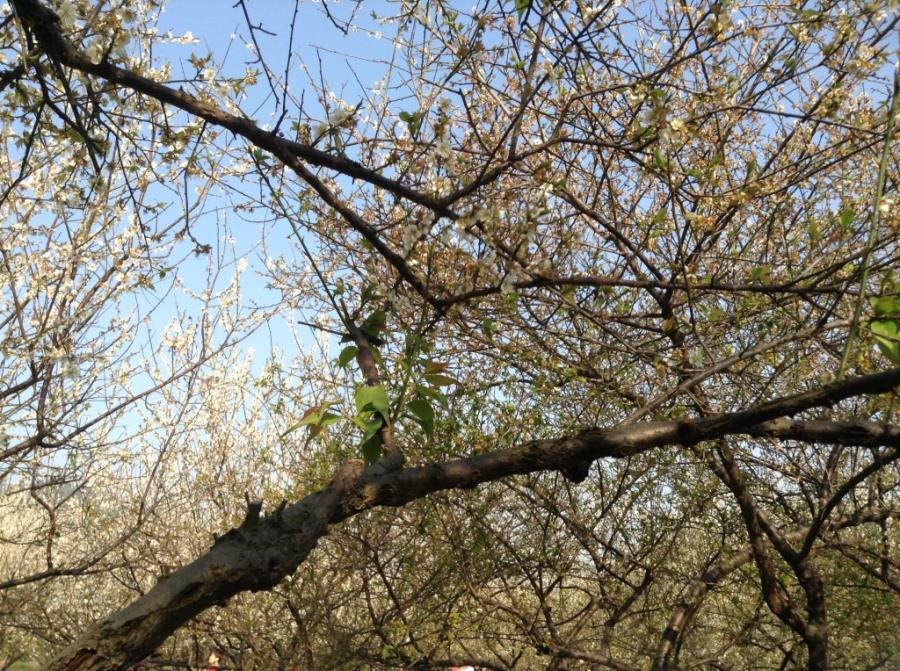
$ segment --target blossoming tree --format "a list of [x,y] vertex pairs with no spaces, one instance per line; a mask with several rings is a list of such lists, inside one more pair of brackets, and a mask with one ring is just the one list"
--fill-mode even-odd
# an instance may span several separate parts
[[[10,0],[0,23],[2,146],[0,342],[0,571],[0,649],[7,664],[39,661],[55,671],[200,664],[213,648],[237,668],[758,668],[871,668],[897,662],[899,471],[900,302],[893,272],[899,262],[895,130],[897,116],[896,12],[878,2],[604,2],[518,0],[506,2],[282,3],[277,31],[242,0],[235,5],[250,61],[235,71],[224,53],[193,53],[181,64],[158,54],[199,40],[159,31],[160,1]],[[298,58],[300,26],[319,12],[338,35],[389,34],[394,42],[359,102],[345,100]],[[266,58],[276,43],[283,63]]]

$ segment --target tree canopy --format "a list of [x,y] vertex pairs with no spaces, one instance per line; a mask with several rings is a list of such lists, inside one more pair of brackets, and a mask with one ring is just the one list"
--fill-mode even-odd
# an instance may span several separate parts
[[897,401],[900,373],[898,68],[896,4],[862,1],[529,0],[203,3],[205,12],[230,12],[237,28],[227,42],[167,30],[162,0],[9,0],[0,14],[0,413],[0,669],[68,670],[196,668],[214,651],[233,669],[645,669],[863,669],[900,665],[900,428]]

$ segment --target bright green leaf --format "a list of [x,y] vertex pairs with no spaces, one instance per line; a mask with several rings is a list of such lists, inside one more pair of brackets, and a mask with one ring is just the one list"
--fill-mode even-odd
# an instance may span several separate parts
[[399,117],[407,126],[411,136],[415,137],[420,129],[422,119],[424,118],[424,114],[420,111],[418,111],[411,113],[404,111],[399,112]]
[[845,228],[849,227],[851,223],[855,220],[855,213],[850,207],[844,207],[839,214],[839,220],[841,225]]
[[322,428],[332,425],[340,419],[340,416],[325,411],[332,406],[338,404],[338,401],[326,401],[319,405],[308,408],[300,420],[291,426],[281,434],[281,438],[304,426],[311,426],[313,436],[320,432]]
[[433,430],[435,413],[430,403],[424,399],[417,399],[410,401],[407,405],[407,409],[411,412],[415,419],[422,427],[429,439],[433,437]]
[[339,367],[346,368],[349,363],[354,360],[358,353],[358,348],[352,345],[344,348],[341,352],[338,358]]
[[446,375],[434,373],[436,374],[426,374],[424,377],[427,382],[436,387],[447,386],[458,384],[457,380]]
[[870,328],[875,335],[875,339],[878,346],[882,353],[896,366],[900,366],[900,320],[896,319],[879,319],[871,321]]
[[889,295],[869,300],[875,314],[879,317],[896,317],[900,318],[900,295]]
[[385,388],[381,385],[375,385],[373,386],[360,386],[356,391],[355,397],[357,412],[376,411],[386,420],[390,417],[389,402]]

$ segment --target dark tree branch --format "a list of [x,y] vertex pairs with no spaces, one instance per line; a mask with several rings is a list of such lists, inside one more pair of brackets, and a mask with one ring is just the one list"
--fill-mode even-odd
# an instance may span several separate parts
[[351,177],[363,180],[401,197],[434,210],[445,209],[438,200],[377,172],[343,156],[337,156],[305,144],[289,140],[264,130],[248,118],[231,114],[211,104],[204,102],[185,92],[159,83],[127,69],[119,67],[105,60],[95,63],[61,33],[58,15],[36,0],[14,0],[13,6],[22,23],[30,30],[45,53],[61,64],[87,74],[93,75],[178,108],[243,137],[259,148],[277,155],[293,155],[315,165],[331,169]]
[[574,435],[551,440],[538,440],[484,454],[390,472],[377,462],[360,473],[357,461],[342,466],[330,487],[223,535],[206,554],[160,581],[153,589],[124,608],[98,623],[46,667],[50,671],[113,671],[148,656],[166,637],[202,611],[242,591],[268,590],[297,568],[332,524],[377,506],[400,506],[441,490],[470,488],[514,475],[562,469],[584,459],[619,458],[666,446],[688,445],[733,434],[757,435],[806,441],[828,436],[831,440],[900,447],[900,428],[867,423],[815,422],[812,428],[800,420],[779,421],[779,417],[860,395],[888,393],[900,385],[900,368],[830,384],[820,389],[779,399],[747,410],[704,418],[641,423],[604,429],[591,428]]

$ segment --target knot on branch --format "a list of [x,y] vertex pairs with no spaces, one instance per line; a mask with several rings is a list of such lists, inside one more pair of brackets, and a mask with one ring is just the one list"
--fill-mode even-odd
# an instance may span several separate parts
[[287,505],[287,500],[283,499],[282,500],[277,507],[273,513],[273,519],[275,524],[280,527],[284,527],[284,511]]
[[593,460],[591,459],[584,459],[576,462],[559,470],[565,478],[570,482],[577,484],[581,483],[588,477]]
[[678,422],[677,431],[678,438],[683,445],[694,445],[702,440],[704,433],[700,426],[690,417]]
[[248,493],[245,493],[245,499],[247,506],[245,516],[240,528],[247,528],[257,525],[259,521],[262,508],[262,501],[251,501]]
[[365,462],[360,459],[348,459],[336,472],[330,486],[341,491],[346,491],[353,488],[357,484],[365,469]]

